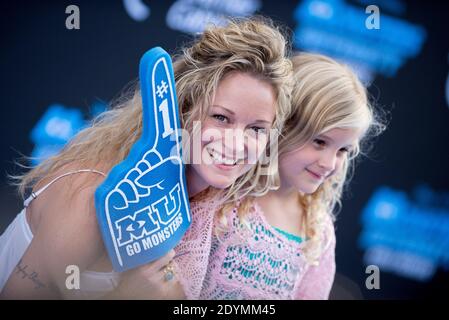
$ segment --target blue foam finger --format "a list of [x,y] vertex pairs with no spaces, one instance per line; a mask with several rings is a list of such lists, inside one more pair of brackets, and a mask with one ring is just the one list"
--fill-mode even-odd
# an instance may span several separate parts
[[156,47],[144,54],[140,62],[140,78],[143,112],[143,125],[141,137],[131,149],[127,158],[112,169],[106,179],[97,189],[95,195],[96,212],[103,239],[115,271],[121,272],[158,259],[174,247],[181,239],[190,224],[191,220],[185,177],[185,169],[181,159],[181,145],[179,139],[180,124],[173,72],[170,56],[162,48]]

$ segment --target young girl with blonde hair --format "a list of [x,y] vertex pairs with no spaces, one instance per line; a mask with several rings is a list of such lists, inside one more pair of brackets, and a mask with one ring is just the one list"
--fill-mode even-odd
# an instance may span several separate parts
[[340,204],[343,188],[354,159],[359,153],[361,143],[369,137],[379,133],[383,128],[368,100],[366,89],[348,67],[322,55],[303,53],[292,58],[296,83],[292,95],[292,114],[287,121],[279,145],[279,160],[278,165],[280,181],[278,188],[260,197],[247,197],[231,206],[227,205],[220,211],[214,221],[216,232],[212,238],[209,261],[199,297],[203,299],[328,299],[335,273],[335,238],[334,225],[336,206]]
[[[142,132],[142,109],[140,89],[135,89],[130,96],[120,100],[115,107],[99,116],[90,127],[81,132],[57,155],[49,159],[19,178],[19,186],[22,196],[30,187],[38,197],[29,202],[0,238],[0,297],[5,298],[157,298],[183,298],[176,275],[173,281],[163,276],[175,254],[173,250],[159,260],[122,274],[111,272],[112,266],[106,253],[96,219],[93,197],[96,189],[113,166],[124,160]],[[201,121],[201,133],[210,129],[222,134],[225,129],[240,130],[245,133],[245,142],[240,151],[223,140],[224,134],[201,140],[201,163],[187,164],[186,171],[189,196],[193,198],[211,186],[222,191],[220,198],[236,199],[254,190],[263,191],[271,187],[273,181],[260,176],[260,160],[256,164],[246,161],[251,157],[259,158],[268,143],[268,132],[272,127],[281,130],[284,120],[290,109],[291,63],[286,57],[286,42],[281,32],[268,19],[255,18],[232,21],[225,27],[210,27],[179,55],[174,57],[174,68],[176,87],[183,128],[191,133],[195,131],[194,121]],[[80,290],[69,290],[66,286],[66,268],[70,265],[77,265],[81,272]],[[203,207],[191,204],[192,216]],[[224,147],[220,155],[213,149],[218,143]],[[248,150],[257,150],[259,154],[250,155]],[[192,148],[184,148],[189,152],[192,156]]]

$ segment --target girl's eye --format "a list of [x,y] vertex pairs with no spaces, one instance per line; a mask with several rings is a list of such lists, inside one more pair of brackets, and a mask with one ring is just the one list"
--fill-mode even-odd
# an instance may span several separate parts
[[214,114],[212,117],[220,122],[228,122],[228,118],[226,116],[219,114]]
[[319,147],[325,147],[326,143],[324,140],[320,139],[314,139],[313,141],[315,145],[317,145]]
[[338,152],[339,154],[340,155],[344,155],[342,154],[346,155],[349,151],[349,149],[347,148],[342,148],[341,149],[340,148]]

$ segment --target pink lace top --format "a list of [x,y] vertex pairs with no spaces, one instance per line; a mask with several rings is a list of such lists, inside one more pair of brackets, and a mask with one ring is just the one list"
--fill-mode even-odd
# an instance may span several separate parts
[[[334,279],[335,271],[335,236],[332,225],[331,234],[325,236],[324,250],[317,266],[308,265],[302,253],[303,243],[291,240],[270,225],[265,219],[263,213],[258,205],[254,203],[245,219],[245,224],[240,223],[235,209],[227,215],[229,229],[217,237],[214,228],[214,213],[219,209],[220,201],[215,196],[209,200],[192,204],[192,225],[176,249],[177,252],[191,252],[178,258],[176,268],[188,299],[323,299],[327,299]],[[330,218],[328,222],[332,224]]]

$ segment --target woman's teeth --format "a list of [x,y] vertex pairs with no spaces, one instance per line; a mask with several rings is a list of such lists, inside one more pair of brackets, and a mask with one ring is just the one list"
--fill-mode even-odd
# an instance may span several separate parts
[[236,165],[237,161],[235,161],[232,159],[224,157],[219,153],[213,149],[209,149],[209,147],[207,150],[209,154],[214,160],[216,162],[220,164],[223,164],[231,166]]

